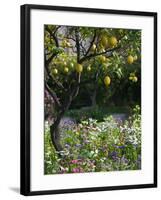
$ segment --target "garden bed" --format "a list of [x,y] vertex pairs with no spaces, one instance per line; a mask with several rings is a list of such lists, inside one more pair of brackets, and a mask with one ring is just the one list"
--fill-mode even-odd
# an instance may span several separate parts
[[[64,173],[71,173],[92,172],[105,171],[128,170],[136,170],[141,169],[141,127],[140,123],[141,119],[140,112],[140,108],[136,107],[132,115],[128,119],[124,119],[124,123],[121,123],[117,120],[120,114],[109,115],[101,121],[97,121],[96,119],[89,118],[76,123],[72,118],[67,117],[62,121],[61,126],[62,132],[61,143],[64,148],[60,153],[56,152],[52,145],[49,132],[49,128],[50,127],[46,126],[45,137],[45,174]],[[125,118],[126,114],[125,113],[120,116]],[[58,155],[61,154],[61,157]]]

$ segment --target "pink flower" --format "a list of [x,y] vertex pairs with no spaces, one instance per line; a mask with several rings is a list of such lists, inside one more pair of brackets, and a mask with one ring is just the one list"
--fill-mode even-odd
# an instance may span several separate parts
[[83,169],[79,168],[73,168],[72,171],[74,173],[82,173],[83,171]]
[[79,173],[80,169],[79,171],[79,168],[73,168],[72,171],[74,173]]
[[73,164],[77,164],[78,162],[78,160],[72,160],[71,163]]

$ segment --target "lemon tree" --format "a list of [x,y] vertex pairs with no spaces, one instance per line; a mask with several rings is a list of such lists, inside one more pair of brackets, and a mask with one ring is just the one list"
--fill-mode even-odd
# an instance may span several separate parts
[[59,124],[61,119],[70,107],[72,103],[80,94],[83,90],[83,95],[89,94],[92,104],[96,104],[97,98],[97,94],[99,93],[101,101],[106,101],[106,97],[118,92],[118,88],[125,88],[127,84],[134,88],[140,80],[141,42],[141,34],[140,30],[115,29],[109,28],[75,27],[69,26],[45,25],[44,34],[45,79],[45,90],[52,100],[52,109],[50,117],[50,132],[53,145],[57,151],[61,151],[63,148],[60,142]]

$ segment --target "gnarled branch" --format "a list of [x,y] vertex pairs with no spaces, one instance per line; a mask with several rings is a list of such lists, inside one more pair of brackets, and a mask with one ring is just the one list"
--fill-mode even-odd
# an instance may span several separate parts
[[61,107],[61,104],[55,92],[52,90],[51,89],[48,85],[49,84],[45,83],[45,87],[48,92],[49,92],[50,96],[51,96],[58,107]]
[[79,64],[80,58],[80,49],[79,36],[79,32],[77,27],[75,30],[75,33],[76,42],[77,56],[77,61]]

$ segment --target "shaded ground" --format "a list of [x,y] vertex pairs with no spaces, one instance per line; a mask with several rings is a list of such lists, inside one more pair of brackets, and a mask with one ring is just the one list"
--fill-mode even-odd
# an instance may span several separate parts
[[120,113],[118,114],[111,114],[113,118],[117,121],[120,121],[125,122],[123,121],[127,120],[128,116],[129,115],[124,113]]

